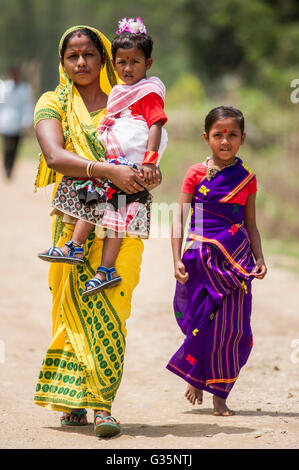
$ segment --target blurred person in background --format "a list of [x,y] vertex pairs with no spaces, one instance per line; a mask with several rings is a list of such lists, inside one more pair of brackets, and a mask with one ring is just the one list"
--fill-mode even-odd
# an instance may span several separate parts
[[33,123],[33,95],[31,87],[28,83],[22,81],[20,71],[18,67],[12,67],[9,72],[7,79],[2,82],[2,101],[0,104],[0,132],[3,137],[4,168],[6,177],[10,180],[16,159],[18,148],[25,131],[29,129]]

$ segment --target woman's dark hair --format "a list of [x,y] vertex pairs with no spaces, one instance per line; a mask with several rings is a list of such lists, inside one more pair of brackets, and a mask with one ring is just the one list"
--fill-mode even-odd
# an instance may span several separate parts
[[70,39],[76,35],[80,32],[83,35],[89,38],[94,44],[98,50],[100,54],[103,61],[105,60],[105,52],[102,44],[98,36],[92,31],[88,29],[84,28],[80,29],[79,27],[79,29],[71,32],[66,36],[63,42],[61,49],[61,55],[62,61],[63,61],[66,48]]
[[134,34],[129,32],[125,31],[116,36],[112,42],[111,49],[113,61],[115,61],[116,52],[120,48],[126,49],[130,49],[136,47],[141,50],[142,50],[144,54],[146,59],[150,58],[152,53],[153,45],[153,40],[147,34],[141,33]]
[[208,114],[205,119],[205,131],[207,135],[208,135],[213,125],[216,121],[221,120],[227,118],[234,118],[238,123],[242,136],[244,132],[244,127],[245,125],[243,113],[238,109],[231,106],[220,106],[211,110]]

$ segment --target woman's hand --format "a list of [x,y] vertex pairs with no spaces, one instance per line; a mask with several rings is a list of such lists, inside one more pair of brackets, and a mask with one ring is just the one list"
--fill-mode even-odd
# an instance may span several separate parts
[[266,266],[263,258],[260,258],[256,260],[256,264],[252,272],[257,279],[263,279],[265,276],[267,272],[267,268]]
[[140,174],[140,172],[126,165],[117,165],[109,164],[107,171],[107,176],[113,183],[115,185],[121,190],[128,194],[133,194],[140,191],[144,190],[145,183]]
[[185,266],[182,261],[183,260],[179,260],[177,261],[176,261],[174,266],[175,270],[174,274],[177,281],[181,283],[181,284],[185,284],[189,278],[189,274],[185,272]]

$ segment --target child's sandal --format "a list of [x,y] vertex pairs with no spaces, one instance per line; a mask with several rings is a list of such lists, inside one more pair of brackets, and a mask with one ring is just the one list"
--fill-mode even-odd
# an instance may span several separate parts
[[54,247],[50,248],[47,252],[38,254],[39,258],[45,261],[52,262],[57,262],[71,264],[76,265],[80,265],[84,263],[84,259],[78,257],[74,255],[79,254],[83,254],[84,250],[81,246],[74,246],[74,242],[71,240],[66,242],[65,246],[69,247],[69,252],[66,256],[59,247]]
[[81,294],[83,295],[87,295],[88,296],[93,295],[102,290],[107,288],[112,287],[121,282],[121,280],[122,280],[120,276],[112,277],[112,275],[116,272],[115,268],[110,268],[110,269],[103,266],[99,266],[101,267],[98,267],[97,272],[101,272],[105,274],[106,278],[105,282],[95,277],[91,279],[87,282],[85,286],[86,290]]

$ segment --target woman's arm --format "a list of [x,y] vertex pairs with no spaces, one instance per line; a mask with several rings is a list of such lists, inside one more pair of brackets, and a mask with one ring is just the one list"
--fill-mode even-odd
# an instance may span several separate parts
[[255,274],[256,278],[261,279],[266,275],[267,271],[264,259],[261,242],[261,238],[256,224],[256,212],[255,208],[256,192],[248,196],[247,202],[245,208],[245,224],[248,230],[250,238],[251,246],[252,251],[256,262],[256,265],[253,271]]
[[[38,122],[36,126],[36,136],[46,161],[48,167],[64,175],[72,177],[88,177],[86,172],[89,161],[64,148],[64,138],[61,123],[55,119],[46,119]],[[135,193],[144,189],[142,180],[136,170],[124,165],[115,165],[104,162],[97,162],[93,169],[93,176],[96,178],[108,178],[119,188],[129,194]]]
[[184,229],[189,212],[192,199],[193,199],[193,194],[181,192],[179,203],[179,207],[174,219],[172,226],[171,235],[171,241],[173,258],[174,266],[174,274],[176,279],[182,284],[183,284],[187,281],[189,277],[188,273],[186,273],[184,264],[183,264],[181,256],[182,246],[184,235]]

